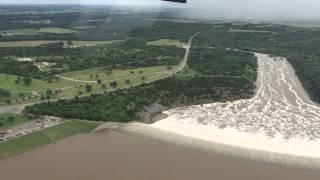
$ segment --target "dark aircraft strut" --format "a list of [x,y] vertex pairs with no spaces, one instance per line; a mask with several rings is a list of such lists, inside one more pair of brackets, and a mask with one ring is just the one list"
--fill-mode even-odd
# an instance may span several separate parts
[[167,1],[181,3],[187,3],[187,0],[164,0],[162,1]]

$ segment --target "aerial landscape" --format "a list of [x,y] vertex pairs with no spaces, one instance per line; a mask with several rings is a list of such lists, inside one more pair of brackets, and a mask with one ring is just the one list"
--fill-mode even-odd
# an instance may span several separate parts
[[310,0],[309,6],[301,7],[301,11],[294,16],[289,8],[264,2],[265,7],[258,11],[250,9],[259,5],[249,0],[246,5],[233,2],[233,5],[213,1],[201,0],[211,6],[205,7],[192,0],[180,3],[140,0],[136,2],[126,0],[104,3],[98,2],[71,2],[67,4],[59,0],[52,4],[42,0],[29,3],[22,0],[0,3],[0,179],[78,179],[184,179],[279,179],[320,179],[320,19],[320,14],[310,15],[306,9],[313,11],[317,2]]

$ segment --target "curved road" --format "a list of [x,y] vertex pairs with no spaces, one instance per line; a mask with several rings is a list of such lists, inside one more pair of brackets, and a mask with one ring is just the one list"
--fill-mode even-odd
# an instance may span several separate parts
[[174,72],[174,74],[179,72],[183,70],[187,64],[188,58],[190,53],[190,49],[192,46],[192,42],[194,38],[195,37],[200,33],[198,32],[196,33],[192,36],[189,38],[188,43],[185,47],[184,45],[185,51],[186,49],[185,55],[183,59],[183,60],[180,65]]

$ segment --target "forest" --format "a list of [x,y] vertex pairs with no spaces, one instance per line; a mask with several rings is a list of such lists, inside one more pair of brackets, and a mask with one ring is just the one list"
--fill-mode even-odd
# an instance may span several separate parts
[[[191,51],[190,58],[188,63],[191,68],[196,71],[202,74],[202,75],[229,76],[239,77],[243,76],[247,77],[253,81],[257,80],[256,79],[257,64],[256,57],[252,56],[252,54],[227,50],[223,48],[217,47],[219,48],[195,48]],[[214,61],[211,60],[214,59]]]
[[1,63],[0,64],[0,73],[10,74],[14,74],[16,75],[29,77],[38,78],[38,79],[48,77],[49,73],[42,72],[31,62],[20,62],[15,59],[17,58],[9,57],[2,57],[4,58],[0,58]]
[[[57,11],[55,10],[63,11],[60,13],[50,13],[50,11],[45,11],[32,15],[32,10],[29,14],[27,10],[24,14],[1,14],[0,19],[0,41],[42,40],[114,40],[125,39],[129,37],[130,31],[138,27],[142,27],[151,26],[149,25],[154,22],[147,20],[156,16],[154,13],[145,13],[145,14],[130,12],[133,14],[121,13],[109,13],[112,10],[95,8],[90,10],[81,10],[81,7],[76,7],[73,11],[67,10],[64,13],[63,8],[52,9],[51,11]],[[34,32],[42,28],[51,28],[54,27],[74,30],[74,33],[54,33],[50,32],[44,33],[24,33],[23,29],[33,29]],[[16,33],[10,33],[13,30],[21,30],[23,32]]]

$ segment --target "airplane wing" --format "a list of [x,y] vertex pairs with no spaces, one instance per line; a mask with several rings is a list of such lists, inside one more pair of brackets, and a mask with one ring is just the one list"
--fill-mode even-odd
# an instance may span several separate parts
[[187,0],[164,0],[162,1],[167,1],[181,3],[187,3]]

